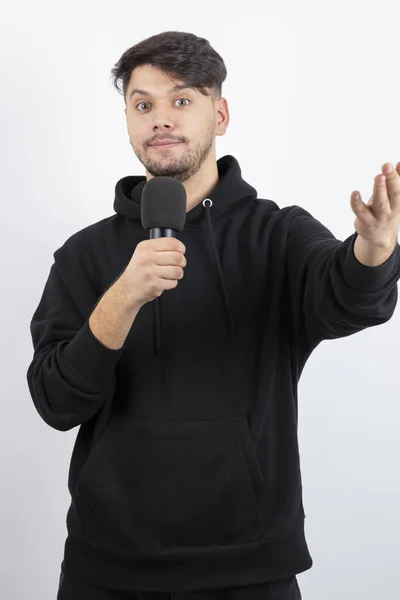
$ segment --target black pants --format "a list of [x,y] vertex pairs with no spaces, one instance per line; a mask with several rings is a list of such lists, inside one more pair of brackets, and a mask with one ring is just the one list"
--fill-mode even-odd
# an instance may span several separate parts
[[279,581],[216,590],[208,589],[186,592],[137,592],[119,591],[90,585],[61,573],[57,600],[302,600],[301,593],[295,576]]

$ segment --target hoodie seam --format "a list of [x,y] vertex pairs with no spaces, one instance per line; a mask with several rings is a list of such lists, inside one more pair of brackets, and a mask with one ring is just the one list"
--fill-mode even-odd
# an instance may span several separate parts
[[[131,549],[117,548],[108,544],[100,543],[81,534],[77,534],[73,536],[76,539],[80,539],[94,546],[100,547],[112,550],[122,554],[137,556],[149,556],[167,554],[171,554],[176,547],[172,546],[160,550],[156,550],[142,553],[138,553]],[[254,541],[246,543],[238,544],[238,546],[242,547],[246,546],[250,547],[259,545],[261,542],[287,537],[290,532],[290,528],[288,529],[266,537],[259,538]],[[298,525],[299,518],[295,513],[288,521],[291,526],[294,522],[294,526]],[[179,551],[190,552],[193,548],[199,550],[199,546],[187,546],[185,547],[179,547]],[[233,545],[227,544],[225,545],[212,545],[214,549],[216,547],[223,549],[231,549]],[[211,546],[204,546],[203,549],[206,550]],[[304,516],[300,520],[305,521]]]

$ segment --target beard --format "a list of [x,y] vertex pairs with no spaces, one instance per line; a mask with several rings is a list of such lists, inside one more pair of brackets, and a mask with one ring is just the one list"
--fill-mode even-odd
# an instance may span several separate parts
[[163,150],[158,151],[154,149],[144,150],[143,151],[135,149],[131,141],[131,144],[135,154],[140,162],[153,177],[161,176],[172,177],[181,182],[184,182],[194,176],[201,167],[211,151],[215,137],[215,123],[212,122],[202,140],[188,148],[186,142],[182,141],[180,145]]

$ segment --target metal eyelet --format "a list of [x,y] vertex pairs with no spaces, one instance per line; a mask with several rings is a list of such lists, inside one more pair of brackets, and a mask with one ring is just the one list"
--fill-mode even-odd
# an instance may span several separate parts
[[210,208],[213,204],[212,200],[207,198],[208,199],[204,199],[202,203],[204,207],[206,207],[205,203],[206,201],[210,202],[209,206]]

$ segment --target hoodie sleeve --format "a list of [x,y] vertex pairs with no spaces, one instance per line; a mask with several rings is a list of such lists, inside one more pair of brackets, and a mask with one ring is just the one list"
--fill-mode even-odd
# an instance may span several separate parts
[[349,336],[368,327],[376,326],[387,322],[392,316],[396,307],[398,294],[397,283],[400,277],[400,247],[398,243],[392,255],[381,265],[374,267],[364,265],[357,260],[354,253],[354,244],[358,235],[356,231],[341,243],[330,231],[307,211],[297,206],[291,208],[287,241],[287,267],[294,325],[297,332],[306,336],[309,345],[314,348],[323,340]]
[[[91,419],[108,399],[112,398],[115,386],[115,367],[123,349],[110,349],[102,344],[94,335],[89,326],[90,311],[82,313],[67,286],[56,259],[51,267],[39,304],[34,313],[30,324],[30,328],[34,351],[33,358],[27,372],[27,380],[30,393],[37,411],[46,423],[57,430],[66,431]],[[67,277],[69,284],[74,281],[73,290],[85,285],[82,275],[76,271]],[[81,293],[86,293],[82,288]]]

